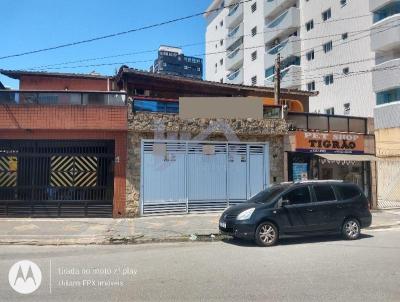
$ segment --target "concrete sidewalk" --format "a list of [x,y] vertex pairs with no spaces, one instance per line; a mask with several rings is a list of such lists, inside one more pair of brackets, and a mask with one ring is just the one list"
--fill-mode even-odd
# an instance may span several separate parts
[[[219,240],[218,220],[221,213],[207,214],[195,214],[185,215],[144,217],[132,219],[0,219],[0,244],[23,244],[46,245],[91,244],[128,244],[152,242],[203,240]],[[373,211],[373,223],[370,229],[400,227],[400,210]]]

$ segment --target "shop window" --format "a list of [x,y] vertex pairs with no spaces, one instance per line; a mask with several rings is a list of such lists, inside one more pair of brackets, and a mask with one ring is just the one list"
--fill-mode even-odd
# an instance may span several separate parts
[[343,200],[350,199],[360,196],[361,193],[359,189],[358,189],[354,186],[338,186],[337,188]]
[[336,198],[333,190],[331,186],[327,185],[316,185],[318,186],[314,186],[314,190],[317,202],[332,201],[336,200]]
[[295,189],[283,196],[283,200],[289,200],[290,204],[300,204],[311,203],[310,194],[308,187],[303,187],[301,188]]

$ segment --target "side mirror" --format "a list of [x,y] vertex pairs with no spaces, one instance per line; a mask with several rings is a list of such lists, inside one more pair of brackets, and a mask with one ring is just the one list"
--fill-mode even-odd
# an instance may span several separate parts
[[290,201],[286,199],[284,200],[282,200],[281,203],[281,207],[284,207],[290,205]]

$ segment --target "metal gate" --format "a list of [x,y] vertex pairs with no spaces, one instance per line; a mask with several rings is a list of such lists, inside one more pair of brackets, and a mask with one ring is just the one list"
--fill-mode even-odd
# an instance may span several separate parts
[[113,175],[114,141],[45,141],[23,140],[0,140],[0,217],[112,217],[113,191]]
[[400,159],[380,159],[377,163],[377,184],[378,188],[377,192],[378,198],[378,208],[384,209],[387,208],[400,208]]
[[269,151],[268,144],[254,143],[199,142],[189,141],[181,141],[143,140],[141,158],[141,214],[176,213],[184,213],[205,211],[222,210],[230,205],[242,203],[269,185]]

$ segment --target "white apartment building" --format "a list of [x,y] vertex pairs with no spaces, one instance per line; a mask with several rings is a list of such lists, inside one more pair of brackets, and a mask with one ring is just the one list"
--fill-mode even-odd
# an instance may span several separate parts
[[[206,80],[249,85],[274,86],[274,66],[277,53],[281,55],[281,84],[283,88],[319,91],[319,95],[310,99],[310,111],[340,115],[373,116],[376,99],[372,83],[372,69],[375,65],[375,56],[371,48],[371,38],[370,29],[373,23],[373,19],[367,0],[218,0],[214,0],[208,10],[213,11],[205,15],[207,21],[206,40]],[[389,2],[376,0],[374,2]]]

